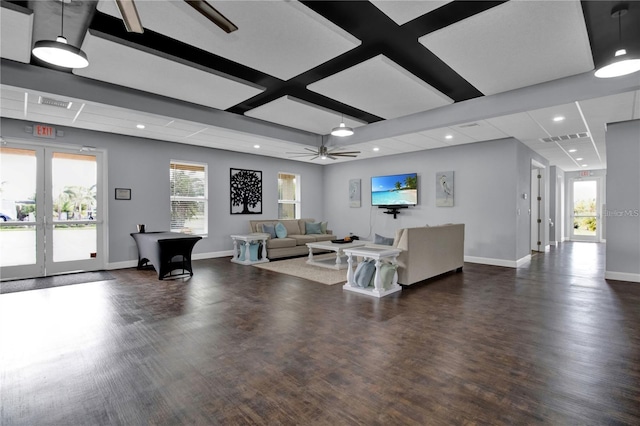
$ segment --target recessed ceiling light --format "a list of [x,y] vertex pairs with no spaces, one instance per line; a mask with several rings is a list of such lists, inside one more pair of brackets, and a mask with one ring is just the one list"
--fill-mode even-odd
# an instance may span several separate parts
[[555,122],[559,122],[565,120],[565,117],[563,116],[557,116],[553,118],[554,123]]
[[567,152],[572,153],[577,152],[577,149],[571,149]]
[[260,147],[261,146],[257,144],[253,146],[255,149],[259,149]]
[[379,147],[375,147],[374,146],[373,151],[377,151],[376,152],[380,150],[380,148]]
[[587,164],[582,164],[582,167],[586,167],[589,165]]
[[452,139],[453,137],[453,136],[449,134],[445,136],[445,139]]
[[581,157],[580,158],[576,158],[576,161],[580,161],[584,159]]
[[139,129],[145,129],[145,125],[143,124],[138,124],[135,126]]

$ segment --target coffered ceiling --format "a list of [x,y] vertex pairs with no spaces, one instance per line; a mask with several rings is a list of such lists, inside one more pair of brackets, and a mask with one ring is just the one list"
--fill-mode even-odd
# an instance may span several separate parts
[[[609,58],[618,46],[618,21],[609,15],[616,2],[564,0],[458,1],[209,1],[240,29],[227,35],[183,1],[135,1],[145,32],[141,34],[127,33],[113,0],[65,0],[65,37],[85,51],[91,64],[82,70],[53,69],[34,58],[30,52],[36,40],[53,39],[60,33],[60,0],[2,1],[0,114],[5,117],[285,158],[305,146],[318,146],[321,141],[363,151],[356,159],[337,159],[349,161],[509,137],[517,138],[565,171],[606,168],[605,123],[640,118],[640,74],[608,80],[594,79],[593,70]],[[626,50],[640,56],[640,2],[628,2],[629,12],[620,20]],[[354,136],[344,138],[326,137],[342,120],[356,131]],[[42,96],[73,103],[67,110],[38,103]]]

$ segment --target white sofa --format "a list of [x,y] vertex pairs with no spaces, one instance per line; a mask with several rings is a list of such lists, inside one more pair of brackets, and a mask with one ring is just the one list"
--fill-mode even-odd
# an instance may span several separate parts
[[398,229],[394,242],[394,246],[402,250],[397,259],[398,265],[398,283],[404,285],[410,285],[453,270],[461,271],[464,263],[464,224],[446,224],[448,225],[430,226]]
[[[249,220],[250,232],[263,232],[262,227],[263,224],[274,225],[279,222],[283,224],[287,230],[287,236],[284,238],[272,238],[268,239],[266,244],[267,250],[267,258],[272,259],[287,257],[305,255],[309,253],[306,243],[322,241],[328,241],[336,239],[331,230],[327,230],[324,234],[306,234],[306,227],[305,222],[310,222],[315,223],[314,219],[306,218],[308,219],[286,220]],[[314,250],[314,253],[320,251]]]

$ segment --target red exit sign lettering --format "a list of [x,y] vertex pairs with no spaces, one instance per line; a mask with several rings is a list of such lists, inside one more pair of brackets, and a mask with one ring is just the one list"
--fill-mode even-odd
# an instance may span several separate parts
[[37,124],[33,126],[33,135],[37,137],[54,139],[56,135],[55,127]]

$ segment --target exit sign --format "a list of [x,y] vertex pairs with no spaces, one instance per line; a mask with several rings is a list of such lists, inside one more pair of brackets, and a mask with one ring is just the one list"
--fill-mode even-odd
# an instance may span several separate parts
[[45,125],[37,124],[33,126],[33,135],[37,137],[44,138],[55,139],[56,136],[56,132],[54,127]]
[[587,177],[591,175],[591,172],[589,171],[581,171],[580,174],[581,177]]

